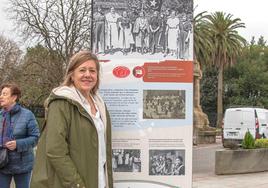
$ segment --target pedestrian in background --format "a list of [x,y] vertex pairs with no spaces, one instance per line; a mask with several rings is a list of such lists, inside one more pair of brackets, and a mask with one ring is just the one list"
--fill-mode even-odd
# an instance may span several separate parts
[[99,86],[100,65],[96,56],[88,51],[81,51],[74,55],[71,59],[67,68],[67,72],[62,86],[54,89],[51,93],[47,101],[47,118],[45,126],[37,148],[36,165],[35,163],[31,185],[32,188],[59,188],[68,187],[101,188],[113,188],[112,179],[112,161],[111,138],[111,124],[107,109],[102,99],[97,93]]
[[8,154],[8,162],[5,166],[0,169],[0,188],[10,188],[11,181],[13,177],[17,188],[29,188],[31,173],[33,167],[34,159],[33,149],[37,143],[39,136],[39,131],[38,127],[37,122],[34,115],[31,111],[27,109],[22,107],[18,102],[21,96],[21,92],[19,87],[15,84],[3,84],[0,88],[1,93],[0,98],[0,104],[1,108],[0,115],[0,148],[7,148]]

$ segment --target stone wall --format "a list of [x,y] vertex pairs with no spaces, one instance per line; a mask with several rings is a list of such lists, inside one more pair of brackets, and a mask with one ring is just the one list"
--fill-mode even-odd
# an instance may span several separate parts
[[212,131],[208,130],[206,131],[204,130],[200,131],[199,129],[197,139],[197,144],[209,144],[216,143],[216,131],[214,130],[210,130]]
[[227,174],[231,174],[248,173],[257,172],[268,171],[268,161],[267,163],[268,155],[268,149],[266,148],[262,148],[258,149],[243,149],[233,150],[227,149],[217,150],[215,154],[215,174],[220,175]]

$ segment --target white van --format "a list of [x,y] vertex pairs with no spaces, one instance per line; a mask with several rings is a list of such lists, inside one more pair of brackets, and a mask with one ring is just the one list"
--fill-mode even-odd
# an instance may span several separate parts
[[268,138],[268,110],[263,108],[246,108],[242,107],[244,108],[230,108],[226,109],[224,116],[223,123],[223,145],[227,140],[231,140],[236,142],[241,143],[244,137],[246,132],[249,131],[255,139],[256,138],[264,137]]
[[258,116],[259,126],[259,131],[260,135],[264,138],[268,138],[268,110],[266,109],[256,108],[257,116]]

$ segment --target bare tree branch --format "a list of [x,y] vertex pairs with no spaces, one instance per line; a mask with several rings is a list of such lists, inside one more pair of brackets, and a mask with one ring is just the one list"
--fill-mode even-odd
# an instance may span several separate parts
[[12,18],[16,23],[22,34],[27,40],[34,40],[42,44],[49,49],[53,51],[58,51],[64,61],[64,67],[72,54],[82,49],[90,49],[91,21],[91,1],[87,0],[10,0],[11,5],[10,10],[11,10]]
[[13,76],[14,77],[13,73],[18,70],[16,70],[21,60],[22,51],[19,48],[17,44],[13,41],[8,39],[3,36],[0,36],[0,81],[1,83],[12,80]]

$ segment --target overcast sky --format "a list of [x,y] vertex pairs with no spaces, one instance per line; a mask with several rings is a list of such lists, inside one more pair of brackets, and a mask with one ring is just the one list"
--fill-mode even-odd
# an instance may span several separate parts
[[[210,13],[217,11],[221,11],[232,14],[234,18],[240,18],[243,23],[244,21],[246,28],[239,30],[240,34],[249,41],[253,35],[257,39],[262,35],[267,41],[268,37],[268,10],[267,12],[268,6],[268,0],[257,0],[253,1],[249,0],[194,0],[195,14],[199,13],[203,11],[207,11]],[[7,5],[8,0],[0,0],[0,33],[10,38],[15,38],[17,33],[12,32],[12,24],[7,18],[6,12],[2,9]]]
[[8,0],[0,0],[0,34],[2,34],[6,36],[11,34],[12,23],[8,20],[6,12],[4,9],[6,8]]
[[217,11],[221,11],[229,14],[229,13],[233,15],[233,18],[240,18],[243,23],[245,23],[246,28],[239,30],[240,35],[241,35],[249,41],[250,41],[253,35],[257,40],[262,35],[266,41],[268,38],[268,13],[267,9],[268,1],[266,0],[254,0],[256,1],[248,0],[194,0],[194,6],[196,7],[195,14],[205,11],[212,13]]

